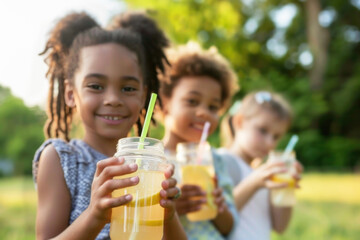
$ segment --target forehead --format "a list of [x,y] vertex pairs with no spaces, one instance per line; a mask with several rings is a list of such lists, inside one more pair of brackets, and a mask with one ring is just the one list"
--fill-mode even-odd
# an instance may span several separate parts
[[262,110],[256,114],[252,117],[250,119],[252,122],[260,126],[265,127],[272,130],[273,131],[279,133],[285,133],[289,127],[289,123],[287,119],[282,118],[277,114],[271,111],[267,110]]
[[210,97],[214,99],[219,100],[221,99],[221,87],[219,83],[214,79],[210,77],[206,76],[185,76],[180,79],[177,84],[173,91],[173,94],[176,95],[191,94],[191,93],[195,94],[199,94],[205,96]]
[[119,44],[113,43],[108,43],[104,44],[101,44],[90,46],[85,47],[81,49],[79,62],[80,62],[79,70],[85,73],[93,72],[105,74],[105,75],[112,74],[130,74],[139,76],[141,72],[138,59],[135,53],[131,51],[127,48]]

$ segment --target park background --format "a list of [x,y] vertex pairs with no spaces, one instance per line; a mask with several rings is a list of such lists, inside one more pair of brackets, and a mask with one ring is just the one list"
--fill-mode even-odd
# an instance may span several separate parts
[[[283,149],[292,134],[297,134],[300,139],[295,149],[298,158],[305,167],[302,183],[297,195],[299,200],[289,227],[283,236],[273,235],[273,239],[359,239],[360,233],[360,46],[360,0],[354,0],[191,0],[132,0],[116,2],[124,9],[150,9],[149,14],[156,19],[174,44],[183,44],[190,40],[198,41],[205,49],[215,45],[224,56],[229,59],[239,78],[240,90],[235,96],[233,101],[239,100],[250,91],[262,89],[280,92],[290,101],[295,113],[295,120],[288,135],[282,139],[278,147]],[[28,106],[20,97],[14,95],[10,88],[0,85],[0,239],[35,239],[36,194],[31,177],[31,162],[35,151],[44,140],[42,128],[46,117],[43,105]],[[162,138],[162,126],[151,127],[151,136]],[[217,131],[210,139],[212,145],[216,147],[220,144]],[[73,135],[81,134],[81,128],[73,128]]]

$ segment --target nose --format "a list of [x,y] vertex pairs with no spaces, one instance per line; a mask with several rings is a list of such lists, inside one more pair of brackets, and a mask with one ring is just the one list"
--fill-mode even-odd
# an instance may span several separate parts
[[120,106],[122,105],[121,94],[121,93],[114,88],[108,88],[106,92],[105,91],[104,101],[104,105],[111,106],[115,107]]
[[200,105],[196,110],[196,116],[202,119],[208,120],[209,117],[211,113],[210,112],[210,111],[207,106]]

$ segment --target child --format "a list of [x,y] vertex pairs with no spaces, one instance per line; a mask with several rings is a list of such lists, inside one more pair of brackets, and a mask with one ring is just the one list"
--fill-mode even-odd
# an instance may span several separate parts
[[[272,229],[281,234],[286,228],[291,217],[291,207],[276,207],[272,206],[269,200],[269,190],[267,189],[286,187],[288,183],[276,183],[269,181],[272,175],[285,171],[282,163],[266,163],[254,169],[250,166],[258,165],[259,159],[264,158],[269,152],[275,148],[278,142],[288,129],[292,120],[292,112],[288,103],[278,94],[262,91],[248,94],[241,103],[239,108],[235,111],[234,115],[229,118],[225,124],[229,124],[230,134],[224,136],[229,144],[226,149],[219,150],[227,164],[228,171],[232,179],[235,186],[233,190],[235,204],[238,210],[239,218],[239,222],[230,239],[243,240],[247,239],[258,240],[270,239],[270,233]],[[298,182],[302,168],[297,161],[296,166],[298,174],[294,176]]]
[[[158,79],[148,77],[149,71],[163,68],[162,62],[164,58],[163,48],[167,45],[167,39],[152,20],[141,14],[127,15],[131,22],[131,29],[119,29],[112,31],[103,30],[93,19],[84,13],[74,13],[66,16],[59,21],[52,31],[42,54],[47,54],[46,62],[50,65],[47,75],[50,80],[50,87],[48,107],[48,119],[45,129],[48,140],[39,148],[34,157],[34,179],[37,185],[38,201],[36,232],[38,239],[58,238],[65,239],[109,239],[109,224],[112,208],[129,203],[132,199],[132,195],[125,195],[118,198],[111,198],[111,192],[116,189],[136,185],[139,181],[138,177],[117,180],[112,178],[137,171],[137,164],[124,165],[124,159],[113,158],[118,140],[127,136],[135,122],[141,132],[142,120],[151,92],[157,92]],[[165,173],[166,180],[162,182],[161,199],[160,203],[165,209],[164,239],[187,239],[176,214],[173,199],[178,192],[175,179],[171,178],[173,168],[170,167]],[[68,142],[72,115],[76,109],[84,128],[84,136],[82,140],[74,139]],[[152,40],[163,39],[154,43],[157,47],[149,56],[147,46],[141,40],[145,38]],[[146,22],[147,32],[142,31],[142,24]],[[148,35],[152,28],[156,34]],[[148,61],[150,57],[156,61]]]
[[[227,105],[231,97],[236,85],[236,75],[230,67],[228,62],[213,48],[207,51],[202,50],[196,43],[190,43],[176,49],[169,50],[167,54],[171,67],[161,79],[160,94],[163,106],[162,109],[165,130],[165,134],[163,140],[165,147],[169,152],[175,152],[177,144],[183,142],[199,142],[205,122],[208,121],[211,125],[209,134],[213,133],[217,127],[220,113]],[[176,202],[176,208],[189,239],[197,240],[200,239],[223,239],[231,232],[236,212],[232,198],[232,188],[230,180],[226,175],[223,163],[217,155],[213,154],[215,168],[218,184],[213,193],[218,208],[218,212],[216,218],[210,221],[191,222],[186,218],[185,214],[199,210],[206,201],[205,191],[196,185],[183,185],[181,188],[182,195]]]

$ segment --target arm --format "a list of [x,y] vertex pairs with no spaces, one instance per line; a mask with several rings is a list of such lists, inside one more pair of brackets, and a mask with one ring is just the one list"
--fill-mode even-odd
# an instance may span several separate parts
[[255,193],[261,188],[266,187],[270,189],[273,188],[277,188],[286,187],[287,183],[277,183],[269,181],[269,180],[272,175],[286,171],[283,167],[283,163],[279,162],[274,163],[266,163],[259,167],[255,170],[247,177],[236,186],[234,187],[233,192],[236,207],[240,211],[246,204]]
[[214,190],[215,202],[218,207],[218,213],[215,219],[212,221],[215,226],[220,233],[225,236],[229,234],[232,229],[234,222],[233,216],[232,215],[228,208],[224,198],[222,189],[218,187]]
[[64,179],[59,157],[53,146],[49,145],[44,150],[40,157],[38,177],[38,210],[36,224],[37,239],[47,239],[51,238],[62,239],[94,239],[105,225],[109,221],[112,207],[119,206],[131,201],[131,196],[122,196],[118,198],[113,198],[109,197],[111,192],[115,189],[135,185],[139,182],[130,181],[129,179],[113,180],[114,176],[126,174],[136,171],[136,167],[131,169],[128,165],[122,165],[124,161],[116,158],[111,158],[100,161],[97,165],[97,168],[92,186],[90,205],[71,225],[68,226],[71,206],[71,198]]

